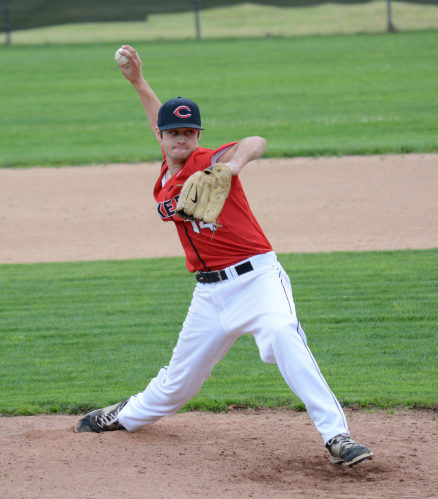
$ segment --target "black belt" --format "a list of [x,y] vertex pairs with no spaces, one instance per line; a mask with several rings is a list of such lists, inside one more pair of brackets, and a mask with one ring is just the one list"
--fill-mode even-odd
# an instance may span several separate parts
[[[196,275],[196,279],[201,283],[214,283],[226,280],[229,278],[224,270],[218,270],[216,271],[206,272],[198,271]],[[254,269],[250,261],[246,262],[236,266],[234,268],[236,272],[239,276],[254,270]]]

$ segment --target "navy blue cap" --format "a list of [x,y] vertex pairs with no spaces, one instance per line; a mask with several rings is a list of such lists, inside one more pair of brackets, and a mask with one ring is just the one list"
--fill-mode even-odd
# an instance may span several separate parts
[[197,104],[189,99],[181,97],[176,97],[164,103],[160,108],[158,114],[158,121],[157,125],[159,130],[165,130],[181,128],[191,128],[203,130],[201,123],[201,118],[199,108]]

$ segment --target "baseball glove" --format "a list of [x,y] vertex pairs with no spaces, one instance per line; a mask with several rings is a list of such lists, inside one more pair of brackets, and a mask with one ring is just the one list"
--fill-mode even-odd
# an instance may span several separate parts
[[188,220],[201,220],[207,223],[211,223],[215,224],[220,213],[229,194],[231,183],[232,174],[229,168],[223,163],[217,163],[202,171],[194,172],[185,182],[182,188],[177,205],[176,210],[177,215],[182,218]]

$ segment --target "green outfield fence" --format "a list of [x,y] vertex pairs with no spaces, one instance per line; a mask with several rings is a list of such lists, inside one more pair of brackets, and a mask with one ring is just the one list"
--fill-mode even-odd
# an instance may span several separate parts
[[[333,0],[329,2],[322,0],[253,0],[249,1],[235,0],[159,0],[130,0],[126,3],[119,0],[77,0],[73,1],[61,0],[1,0],[2,4],[0,15],[0,33],[5,33],[8,45],[11,40],[10,34],[14,31],[40,27],[73,23],[100,22],[131,21],[146,20],[149,15],[155,14],[172,13],[194,11],[196,20],[196,30],[198,39],[200,34],[199,19],[199,11],[208,9],[233,6],[246,3],[284,7],[309,7],[328,3],[340,5],[347,5],[368,3],[372,0]],[[438,5],[438,0],[406,0],[405,3],[428,5]],[[384,0],[387,5],[387,21],[388,31],[392,31],[391,8],[391,0]]]

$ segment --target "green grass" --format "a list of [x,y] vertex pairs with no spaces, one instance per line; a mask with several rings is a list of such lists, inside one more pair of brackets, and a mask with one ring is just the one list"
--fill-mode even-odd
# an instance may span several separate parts
[[[0,414],[30,414],[42,412],[77,412],[111,403],[144,389],[148,382],[169,359],[191,298],[195,279],[186,272],[182,258],[144,260],[12,265],[0,265],[0,378]],[[312,350],[330,386],[344,405],[391,407],[437,407],[438,351],[438,250],[279,255],[292,280],[297,310]],[[242,337],[233,347],[223,361],[216,366],[210,379],[185,409],[222,410],[233,404],[252,406],[302,408],[301,404],[290,392],[275,366],[262,364],[252,337]]]
[[[438,32],[372,36],[364,35],[207,41],[203,42],[169,42],[141,43],[136,46],[144,60],[144,73],[162,101],[180,94],[196,99],[201,106],[205,131],[200,144],[209,147],[248,135],[259,134],[267,137],[266,157],[431,152],[438,151],[438,67],[435,63]],[[9,70],[0,73],[0,90],[2,97],[0,166],[64,165],[159,160],[160,150],[148,127],[142,108],[134,91],[117,69],[113,56],[118,45],[101,44],[97,45],[80,45],[8,47],[0,52],[0,63]]]

